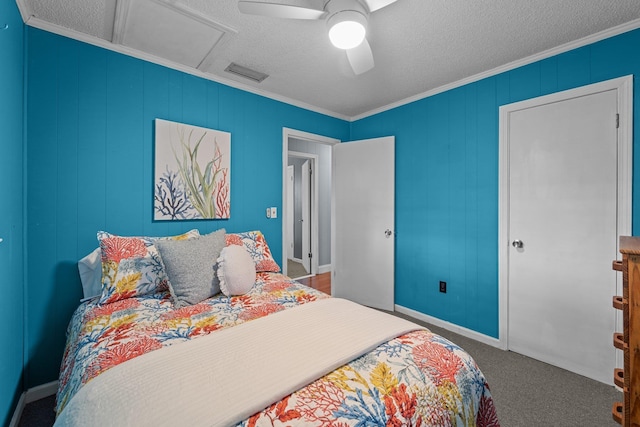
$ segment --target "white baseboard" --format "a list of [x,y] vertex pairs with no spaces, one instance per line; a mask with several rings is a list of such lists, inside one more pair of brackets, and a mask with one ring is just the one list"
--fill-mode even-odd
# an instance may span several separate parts
[[499,339],[482,334],[478,332],[425,314],[399,305],[395,305],[395,310],[400,313],[402,313],[414,318],[439,327],[493,347],[502,348],[501,344]]
[[25,397],[26,393],[22,393],[19,399],[17,406],[11,419],[8,427],[18,427],[22,413],[26,404],[25,401]]
[[30,403],[55,394],[57,393],[58,385],[58,380],[51,382],[34,387],[27,390],[25,394],[25,405]]
[[[318,268],[318,273],[316,274],[321,274],[326,273],[331,271],[331,264],[327,264],[325,265],[319,265]],[[302,263],[302,259],[294,258],[288,258],[291,259],[293,261],[300,263]]]
[[18,426],[23,412],[26,405],[33,402],[49,396],[57,394],[58,385],[58,381],[52,381],[52,382],[40,385],[29,389],[21,394],[19,401],[9,424],[9,427],[16,427]]

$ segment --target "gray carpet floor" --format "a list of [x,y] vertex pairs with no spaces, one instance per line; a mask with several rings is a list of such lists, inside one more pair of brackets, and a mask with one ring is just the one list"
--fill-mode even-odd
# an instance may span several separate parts
[[611,409],[614,402],[622,400],[622,394],[616,388],[510,351],[504,351],[426,323],[418,321],[400,313],[393,314],[424,325],[432,331],[450,340],[471,354],[487,379],[502,427],[536,427],[540,426],[577,427],[609,427],[620,426],[612,419]]
[[301,263],[288,259],[287,262],[287,274],[289,277],[294,279],[310,275],[306,271]]
[[[611,427],[618,426],[611,417],[611,409],[613,402],[622,400],[622,394],[613,387],[515,353],[501,350],[423,322],[418,321],[400,313],[393,314],[424,325],[433,332],[443,336],[461,347],[471,354],[486,377],[492,393],[502,427]],[[51,396],[29,404],[24,408],[19,427],[43,427],[53,425],[55,398]]]
[[50,396],[25,405],[18,427],[48,427],[53,426],[55,419],[55,396]]

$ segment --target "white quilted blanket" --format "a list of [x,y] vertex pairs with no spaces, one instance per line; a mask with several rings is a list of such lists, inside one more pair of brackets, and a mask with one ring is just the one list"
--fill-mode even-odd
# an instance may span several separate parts
[[150,352],[109,369],[83,386],[71,400],[56,421],[56,426],[155,426],[159,425],[210,426],[228,426],[239,422],[388,340],[422,327],[408,321],[339,298],[329,298],[305,304],[233,327],[221,330],[200,338]]

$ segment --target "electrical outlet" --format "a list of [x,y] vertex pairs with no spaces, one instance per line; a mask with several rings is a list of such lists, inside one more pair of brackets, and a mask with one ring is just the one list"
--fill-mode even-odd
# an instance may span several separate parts
[[445,293],[446,293],[447,289],[446,291],[447,283],[444,281],[440,281],[439,284],[439,288],[440,292]]
[[266,208],[266,216],[267,218],[271,218],[271,208]]

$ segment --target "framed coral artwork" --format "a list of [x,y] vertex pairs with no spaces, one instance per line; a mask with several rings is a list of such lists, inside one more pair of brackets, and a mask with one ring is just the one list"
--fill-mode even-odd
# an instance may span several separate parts
[[230,219],[230,133],[158,119],[155,119],[155,166],[154,189],[154,220]]

